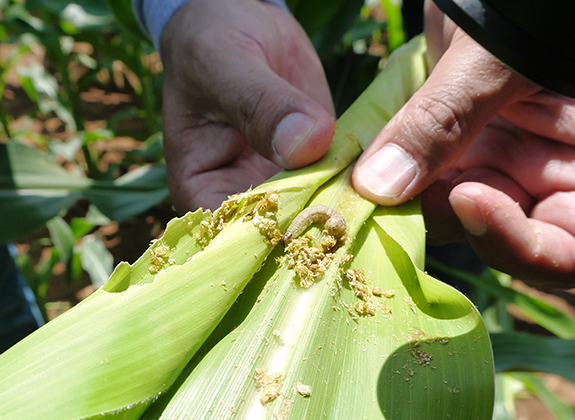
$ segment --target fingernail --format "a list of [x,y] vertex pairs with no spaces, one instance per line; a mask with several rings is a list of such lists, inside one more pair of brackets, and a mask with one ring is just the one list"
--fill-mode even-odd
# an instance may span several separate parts
[[464,229],[471,234],[475,236],[481,236],[487,231],[487,225],[484,213],[476,202],[465,196],[452,194],[449,198],[450,203],[457,216],[463,225]]
[[414,159],[410,156],[402,149],[394,145],[386,145],[369,158],[359,167],[357,179],[363,186],[374,194],[382,198],[398,198],[413,181],[416,177],[418,172],[418,167]]
[[316,124],[315,120],[304,114],[296,112],[287,115],[278,125],[275,132],[272,144],[275,152],[285,163],[289,162],[292,155],[298,148],[301,144],[305,143]]

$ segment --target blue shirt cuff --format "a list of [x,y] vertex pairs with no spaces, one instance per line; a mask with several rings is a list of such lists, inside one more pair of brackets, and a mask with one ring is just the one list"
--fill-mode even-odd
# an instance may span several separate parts
[[[157,50],[159,50],[161,35],[164,27],[176,11],[185,4],[189,0],[132,0],[132,5],[136,16],[145,32],[150,36]],[[262,0],[262,1],[279,6],[289,11],[284,0]]]

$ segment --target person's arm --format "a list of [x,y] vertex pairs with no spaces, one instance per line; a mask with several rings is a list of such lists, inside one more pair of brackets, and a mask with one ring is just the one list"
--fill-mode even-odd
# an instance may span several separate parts
[[467,239],[485,263],[521,279],[541,285],[566,288],[575,286],[575,101],[546,90],[516,73],[487,51],[429,1],[426,5],[425,28],[429,51],[430,76],[426,82],[379,134],[356,164],[353,177],[354,187],[365,197],[384,205],[399,204],[422,192],[422,204],[430,242],[441,243]]

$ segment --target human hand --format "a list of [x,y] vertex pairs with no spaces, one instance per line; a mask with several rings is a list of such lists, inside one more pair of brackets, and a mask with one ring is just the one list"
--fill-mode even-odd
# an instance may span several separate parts
[[168,182],[174,205],[181,212],[200,207],[215,209],[230,195],[261,183],[281,169],[305,166],[320,158],[330,145],[334,130],[333,120],[335,113],[330,93],[321,64],[306,34],[291,15],[277,6],[252,0],[230,2],[225,0],[189,0],[170,20],[163,31],[161,45],[164,73],[163,99],[164,149],[168,170]]
[[399,204],[422,192],[422,207],[428,229],[428,241],[437,244],[467,239],[484,263],[530,283],[545,287],[569,288],[575,285],[575,101],[546,91],[511,71],[443,16],[429,1],[426,5],[426,25],[431,73],[425,84],[379,134],[357,163],[353,178],[354,187],[363,195],[383,205]]

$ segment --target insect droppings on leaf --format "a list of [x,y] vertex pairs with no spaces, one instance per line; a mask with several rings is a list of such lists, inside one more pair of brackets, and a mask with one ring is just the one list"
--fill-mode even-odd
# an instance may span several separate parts
[[286,344],[285,341],[282,336],[280,331],[276,329],[275,331],[274,329],[272,333],[274,337],[276,337],[277,340],[281,346],[284,346]]
[[150,255],[150,263],[149,272],[153,274],[157,273],[161,267],[166,261],[169,254],[170,248],[166,245],[160,243],[152,249],[151,248]]
[[386,290],[388,291],[383,291],[382,296],[389,299],[393,298],[395,295],[395,290]]
[[365,301],[369,301],[369,290],[365,283],[365,275],[364,270],[360,268],[361,269],[350,269],[346,271],[346,277],[353,289],[356,296],[361,299]]
[[359,301],[354,304],[354,308],[359,315],[366,316],[374,316],[376,312],[376,307],[370,302]]
[[305,398],[310,397],[312,389],[311,385],[305,385],[300,382],[295,382],[294,387],[295,391]]
[[281,386],[280,382],[282,378],[281,374],[277,372],[272,373],[268,373],[266,369],[258,367],[254,376],[255,384],[257,390],[262,390],[259,399],[261,404],[264,405],[271,401],[272,401],[280,395]]
[[[256,203],[251,212],[245,216],[244,221],[249,221],[253,219],[255,215],[260,215],[266,213],[273,215],[279,205],[279,194],[272,192],[253,193],[251,190],[247,192],[230,196],[221,205],[218,209],[205,220],[200,223],[200,227],[196,237],[201,246],[205,248],[214,237],[233,219],[247,212],[247,208],[254,203]],[[268,239],[270,242],[277,239],[276,245],[281,235],[279,232],[273,232]],[[268,231],[272,228],[269,223],[264,221],[265,227]],[[274,226],[278,223],[273,220]]]
[[244,222],[251,221],[265,235],[268,242],[274,246],[280,242],[281,238],[281,233],[277,226],[278,223],[275,214],[279,206],[279,194],[272,192],[267,192],[262,194],[259,200],[249,214],[244,218]]
[[412,346],[411,349],[411,353],[413,358],[413,362],[418,365],[425,366],[429,365],[433,359],[433,355],[422,349],[414,346]]
[[287,245],[287,262],[288,268],[293,269],[296,275],[299,279],[300,286],[306,288],[311,286],[315,280],[323,276],[326,272],[334,256],[333,252],[327,252],[314,245],[314,239],[311,235],[306,233],[304,236],[296,238]]

